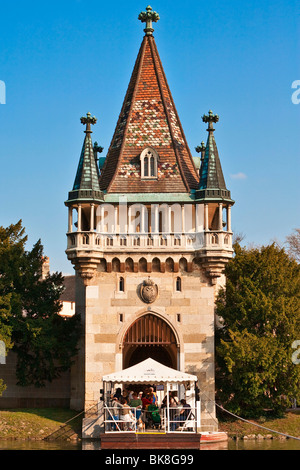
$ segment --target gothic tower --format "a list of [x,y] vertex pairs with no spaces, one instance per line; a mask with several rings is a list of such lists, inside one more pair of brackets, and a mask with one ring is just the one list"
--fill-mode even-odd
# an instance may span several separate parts
[[76,311],[81,314],[84,329],[77,364],[73,371],[71,406],[78,409],[87,408],[97,402],[104,375],[124,369],[150,357],[174,369],[197,375],[202,397],[202,424],[215,428],[214,391],[214,308],[216,291],[224,282],[224,266],[232,254],[231,207],[234,203],[226,187],[214,135],[213,125],[220,119],[210,111],[202,120],[208,124],[208,142],[196,148],[202,157],[192,158],[167,81],[154,39],[152,23],[160,18],[147,6],[147,11],[140,14],[139,19],[146,24],[145,33],[136,61],[114,134],[103,165],[99,167],[97,155],[102,149],[92,143],[91,128],[98,121],[89,114],[80,120],[87,128],[74,185],[65,204],[69,207],[68,244],[66,252],[76,271]]

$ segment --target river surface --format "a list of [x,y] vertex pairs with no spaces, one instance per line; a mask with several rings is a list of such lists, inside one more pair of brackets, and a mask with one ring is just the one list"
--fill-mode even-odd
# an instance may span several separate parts
[[[96,441],[71,442],[59,441],[50,442],[42,441],[20,441],[16,440],[12,441],[1,440],[0,443],[0,450],[11,450],[15,451],[20,450],[43,450],[47,451],[52,450],[56,451],[65,450],[69,451],[84,450],[100,450],[100,443]],[[201,445],[201,450],[258,450],[300,450],[300,441],[292,439],[285,440],[249,440],[245,441],[241,440],[235,441],[230,440],[227,442],[205,445]]]

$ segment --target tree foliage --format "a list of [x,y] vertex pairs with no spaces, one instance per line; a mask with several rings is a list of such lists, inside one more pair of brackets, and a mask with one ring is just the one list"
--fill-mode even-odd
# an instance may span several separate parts
[[216,340],[217,368],[216,376],[218,393],[217,397],[227,409],[242,416],[260,416],[268,409],[279,413],[291,404],[293,397],[300,401],[300,366],[292,362],[293,342],[300,339],[300,266],[282,249],[273,244],[266,247],[247,249],[235,244],[235,257],[228,264],[225,271],[226,277],[226,287],[220,291],[217,301],[217,314],[222,318],[222,327],[217,332]]
[[12,348],[17,354],[17,374],[18,384],[24,386],[32,384],[39,387],[60,376],[61,372],[69,369],[73,358],[77,351],[76,347],[79,336],[80,322],[77,315],[71,318],[64,318],[59,315],[61,307],[60,297],[64,289],[62,273],[54,273],[42,279],[42,267],[44,259],[43,246],[39,240],[30,251],[26,251],[25,246],[27,239],[21,220],[17,224],[13,224],[7,228],[0,227],[0,339],[3,338],[7,349]]
[[288,236],[287,236],[286,240],[288,245],[288,253],[298,262],[300,262],[300,229],[298,228],[293,231],[293,233]]

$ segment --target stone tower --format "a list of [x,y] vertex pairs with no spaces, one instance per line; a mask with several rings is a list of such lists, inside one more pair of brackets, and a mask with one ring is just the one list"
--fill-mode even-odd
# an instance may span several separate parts
[[93,146],[91,126],[98,120],[89,113],[80,120],[86,126],[85,137],[73,189],[66,202],[69,212],[67,257],[74,265],[76,273],[76,311],[81,314],[84,330],[76,366],[73,371],[71,407],[79,409],[87,408],[98,402],[103,375],[126,368],[150,357],[172,368],[197,375],[202,397],[202,424],[215,430],[214,387],[214,354],[215,296],[220,285],[224,283],[224,265],[232,255],[231,208],[233,202],[225,184],[214,135],[213,125],[220,119],[210,111],[202,120],[208,124],[208,142],[196,148],[202,157],[192,158],[166,78],[153,35],[152,23],[158,21],[159,15],[147,6],[147,11],[140,14],[139,19],[146,24],[145,32],[110,146],[103,165],[99,167],[97,155],[102,149],[97,143]]

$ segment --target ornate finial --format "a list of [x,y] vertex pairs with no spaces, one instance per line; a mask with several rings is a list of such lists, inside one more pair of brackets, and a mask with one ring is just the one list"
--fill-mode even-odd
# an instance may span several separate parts
[[160,18],[158,13],[154,11],[153,11],[151,6],[147,6],[146,8],[147,12],[141,12],[138,17],[138,18],[142,23],[146,23],[146,27],[144,31],[147,35],[151,35],[155,31],[152,27],[152,22],[157,22]]
[[201,153],[201,163],[200,170],[203,163],[205,155],[206,147],[204,142],[202,141],[200,146],[195,147],[195,149],[197,153]]
[[197,153],[201,153],[202,155],[201,159],[203,158],[206,148],[205,143],[202,141],[200,146],[195,147],[195,149]]
[[94,153],[95,160],[97,163],[98,159],[98,153],[102,153],[104,148],[98,145],[98,142],[95,142],[94,145],[93,149]]
[[95,117],[92,117],[90,112],[88,112],[86,117],[81,117],[81,123],[87,126],[86,127],[85,133],[92,133],[91,128],[91,124],[94,125],[96,124],[97,120]]
[[208,114],[209,115],[203,115],[202,118],[203,122],[205,122],[209,124],[207,131],[209,132],[215,130],[213,127],[213,123],[215,123],[219,121],[219,117],[218,115],[214,115],[212,111],[210,110]]

